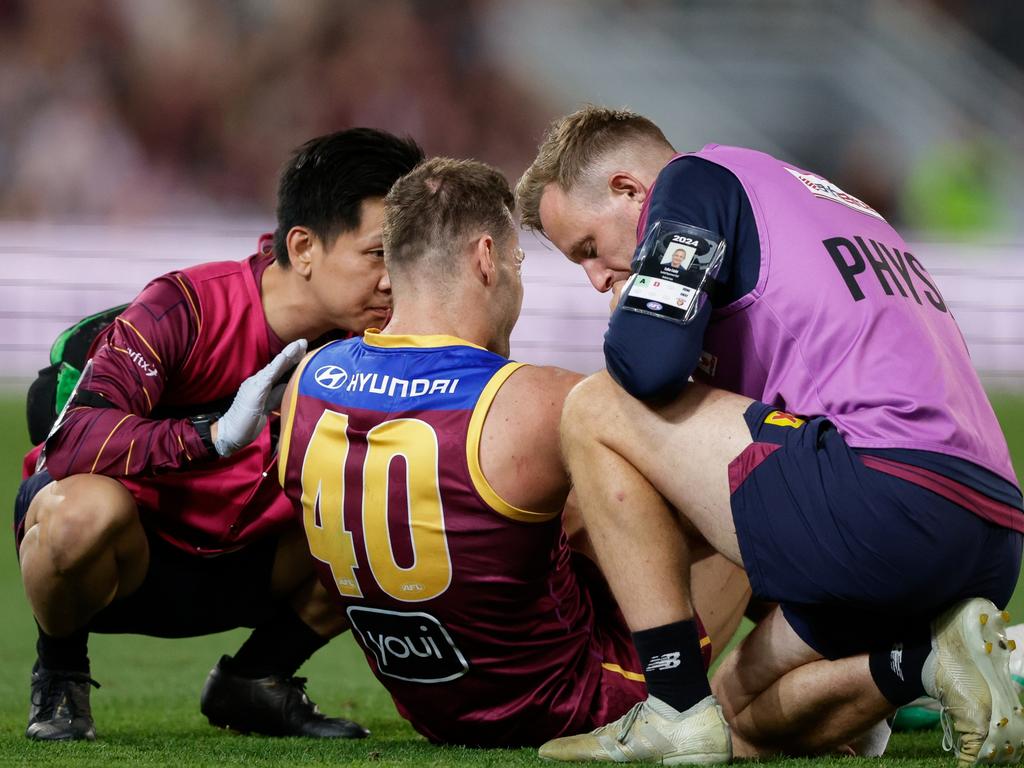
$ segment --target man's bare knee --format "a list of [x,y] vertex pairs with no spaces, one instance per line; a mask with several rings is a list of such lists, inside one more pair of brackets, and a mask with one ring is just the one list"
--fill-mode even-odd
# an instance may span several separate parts
[[590,376],[576,384],[567,396],[562,412],[560,427],[563,445],[569,446],[598,437],[609,421],[607,417],[610,409],[614,408],[615,400],[622,392],[606,372],[600,372]]
[[98,550],[110,545],[130,526],[139,525],[137,508],[132,497],[122,485],[113,479],[96,475],[80,475],[53,482],[39,493],[30,507],[27,523],[38,525],[37,547],[59,575],[72,574],[80,564]]
[[711,681],[712,690],[722,708],[726,720],[731,724],[737,715],[749,702],[757,692],[751,692],[745,691],[737,675],[736,664],[738,655],[734,652],[722,659]]
[[[751,592],[746,573],[721,555],[713,555],[691,565],[691,593],[694,605],[712,642],[712,660],[716,659],[732,639],[741,621]],[[691,557],[694,557],[694,546],[690,544]]]
[[303,622],[323,638],[327,639],[335,637],[347,630],[350,626],[346,616],[338,606],[334,595],[329,592],[314,574],[310,579],[293,594],[290,603],[293,609]]
[[271,593],[275,599],[286,599],[299,617],[321,637],[328,638],[336,636],[348,628],[348,621],[337,605],[335,597],[320,583],[304,530],[299,524],[284,531],[278,539],[271,579]]
[[316,578],[314,562],[303,528],[297,524],[283,532],[278,539],[271,577],[271,593],[277,598],[290,596]]

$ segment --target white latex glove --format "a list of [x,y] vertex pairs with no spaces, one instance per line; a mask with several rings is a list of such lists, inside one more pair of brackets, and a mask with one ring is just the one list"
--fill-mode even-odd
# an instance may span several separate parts
[[217,453],[222,456],[228,456],[255,440],[266,424],[270,411],[279,406],[287,381],[274,385],[282,374],[300,361],[306,352],[307,340],[299,339],[290,343],[265,367],[242,382],[230,407],[215,424],[216,430],[213,440]]

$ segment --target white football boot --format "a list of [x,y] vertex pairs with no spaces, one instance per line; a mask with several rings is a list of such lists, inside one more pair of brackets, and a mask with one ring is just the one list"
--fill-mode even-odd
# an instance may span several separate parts
[[[1024,652],[1021,653],[1014,653],[1010,656],[1009,667],[1010,672],[1019,696],[1024,689]],[[1015,647],[1024,647],[1024,624],[1016,624],[1006,628],[1005,634],[1008,640],[1012,640]]]
[[1004,635],[1010,615],[998,609],[989,600],[974,598],[956,604],[932,623],[932,648],[922,672],[922,680],[928,693],[939,701],[942,707],[941,718],[944,732],[943,747],[948,750],[956,749],[959,767],[964,768],[981,764],[1016,764],[1024,752],[1024,715],[1007,664],[1016,644]]
[[587,734],[557,738],[541,745],[538,756],[545,759],[563,761],[656,762],[664,765],[728,763],[732,757],[731,736],[720,707],[713,696],[708,696],[683,713],[651,695],[646,701],[639,702],[622,717]]

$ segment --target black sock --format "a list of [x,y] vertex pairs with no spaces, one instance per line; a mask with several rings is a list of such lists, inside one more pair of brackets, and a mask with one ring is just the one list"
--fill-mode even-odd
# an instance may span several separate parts
[[41,666],[47,669],[73,672],[90,673],[90,666],[88,656],[88,640],[89,632],[85,629],[81,629],[65,637],[54,637],[47,634],[37,625],[38,632],[37,647],[37,654]]
[[226,666],[234,674],[253,679],[275,675],[292,677],[309,657],[328,642],[311,628],[289,607],[285,607],[266,623],[257,627]]
[[695,621],[690,619],[633,633],[633,638],[644,672],[648,693],[667,703],[679,711],[684,711],[711,694],[700,645],[700,638]]
[[890,650],[872,652],[869,656],[869,668],[873,680],[881,692],[890,703],[898,708],[926,694],[922,679],[922,671],[927,657],[931,650],[930,638],[923,641],[919,639],[911,643],[896,643]]

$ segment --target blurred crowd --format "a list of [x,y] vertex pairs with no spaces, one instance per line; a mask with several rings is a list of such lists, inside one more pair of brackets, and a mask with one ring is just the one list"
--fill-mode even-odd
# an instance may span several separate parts
[[[267,216],[273,208],[277,172],[293,148],[314,135],[356,125],[374,126],[415,137],[429,153],[473,157],[495,164],[514,180],[529,162],[546,123],[567,105],[546,105],[544,82],[524,86],[494,62],[486,42],[489,13],[507,0],[0,0],[0,219],[125,221],[188,216]],[[928,148],[908,166],[884,132],[844,124],[847,134],[802,147],[793,155],[879,209],[896,225],[938,234],[1023,231],[1006,189],[1022,190],[1006,145],[966,124],[955,142]],[[1005,19],[1024,19],[1024,3],[1008,0],[975,5],[963,0],[929,0],[1019,67],[1024,65],[1024,55]],[[608,7],[633,13],[676,0],[601,0]]]
[[0,0],[0,187],[0,218],[29,219],[95,218],[117,220],[186,215],[266,214],[272,209],[277,172],[290,150],[312,135],[355,125],[370,125],[415,137],[429,153],[477,157],[516,174],[529,160],[548,116],[531,98],[489,65],[477,33],[479,2],[464,0],[429,2],[325,0]]

